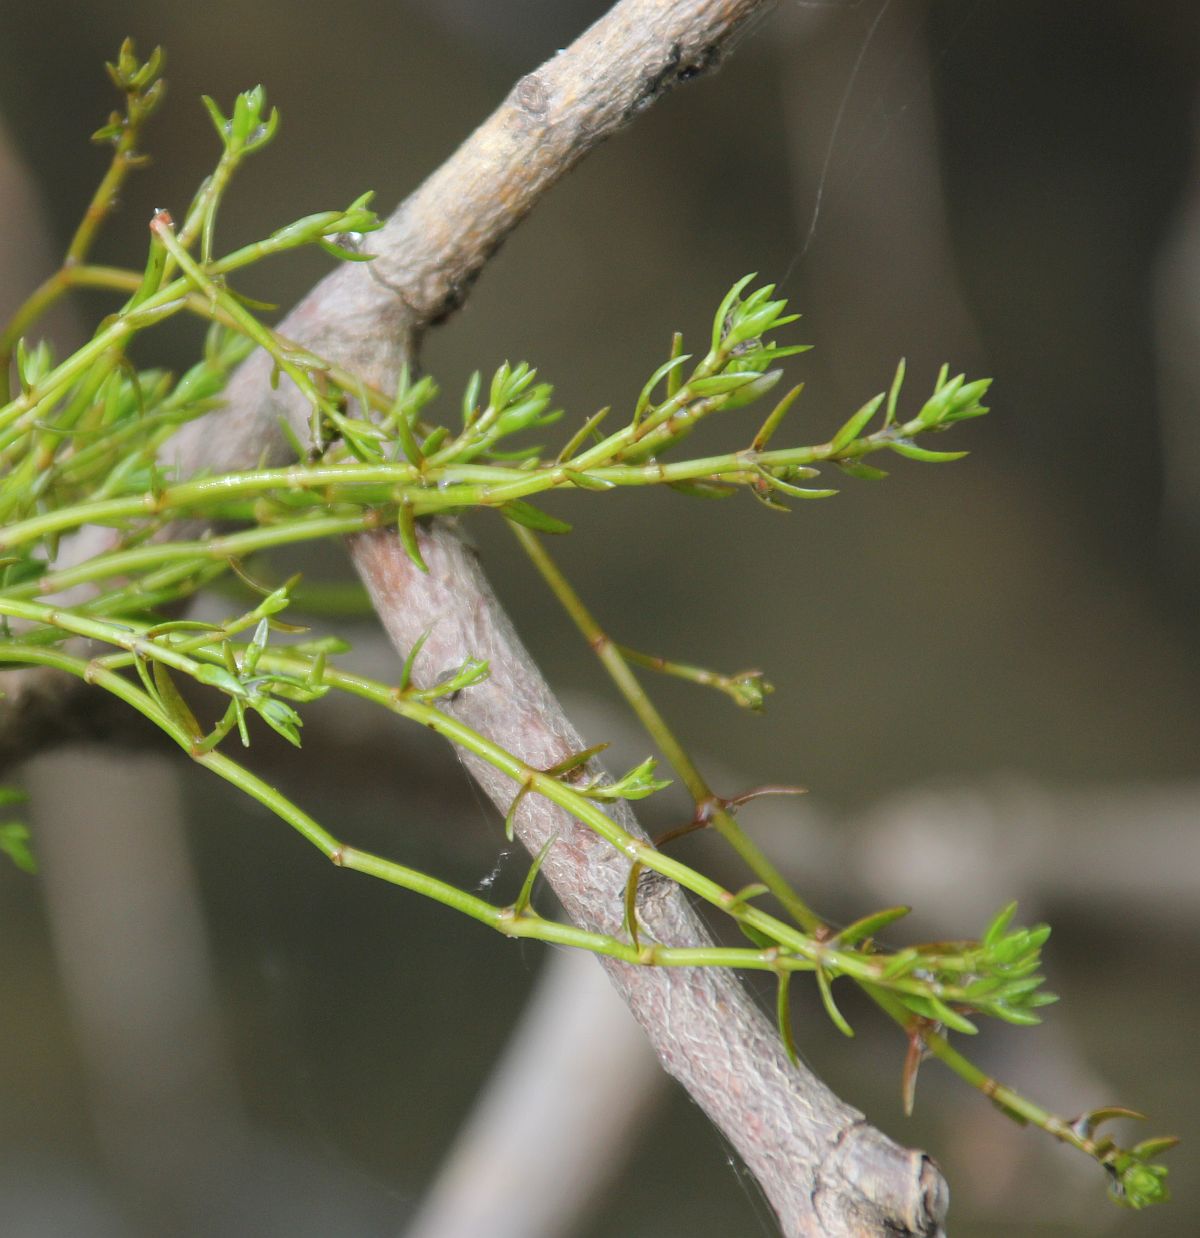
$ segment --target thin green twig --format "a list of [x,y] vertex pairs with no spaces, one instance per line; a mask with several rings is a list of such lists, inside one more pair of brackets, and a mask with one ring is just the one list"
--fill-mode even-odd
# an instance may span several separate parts
[[799,896],[779,870],[745,832],[712,789],[634,675],[619,647],[604,632],[544,547],[540,538],[532,530],[510,523],[512,531],[551,590],[588,643],[655,744],[680,777],[696,805],[697,814],[713,826],[787,910],[789,915],[809,934],[824,927],[824,920]]

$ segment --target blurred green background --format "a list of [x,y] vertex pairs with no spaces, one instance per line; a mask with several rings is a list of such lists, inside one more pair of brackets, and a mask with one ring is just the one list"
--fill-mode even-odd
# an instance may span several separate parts
[[[554,547],[603,622],[624,643],[722,669],[762,666],[778,689],[762,719],[668,681],[652,686],[725,793],[768,781],[802,781],[806,802],[745,812],[745,822],[833,915],[913,900],[934,934],[974,933],[1009,896],[1055,925],[1047,971],[1064,1001],[1037,1032],[987,1029],[984,1062],[1069,1113],[1109,1101],[1134,1105],[1189,1143],[1170,1158],[1175,1205],[1136,1217],[1105,1203],[1100,1175],[994,1115],[983,1101],[927,1067],[912,1121],[897,1102],[902,1043],[850,1001],[860,1039],[843,1042],[801,994],[801,1047],[814,1068],[897,1139],[929,1148],[950,1174],[956,1236],[1194,1233],[1200,892],[1200,638],[1200,170],[1200,22],[1193,2],[861,2],[779,5],[716,74],[678,91],[585,161],[503,247],[456,318],[429,336],[423,359],[452,398],[472,368],[528,358],[555,384],[570,421],[631,399],[678,329],[700,334],[728,284],[751,269],[776,282],[805,316],[793,331],[816,347],[789,368],[808,387],[783,434],[820,442],[908,357],[909,400],[923,397],[939,364],[995,377],[991,416],[954,432],[971,457],[941,469],[898,461],[886,483],[844,482],[840,496],[779,518],[743,497],[721,505],[651,493],[558,502],[577,530]],[[284,830],[188,768],[71,752],[29,772],[45,878],[0,869],[0,1210],[12,1235],[400,1234],[539,971],[543,958],[394,890],[335,875]],[[217,153],[201,92],[222,101],[260,81],[284,117],[275,146],[251,162],[221,211],[220,242],[229,247],[373,187],[390,210],[533,68],[608,8],[585,0],[376,0],[102,4],[4,5],[0,110],[13,150],[3,169],[5,308],[51,267],[105,165],[86,138],[113,106],[102,65],[126,34],[168,50],[169,101],[149,132],[155,165],[134,179],[97,256],[138,266],[152,209],[182,210]],[[322,730],[299,767],[263,743],[264,765],[341,834],[474,886],[494,869],[503,836],[448,752],[375,720]],[[578,1235],[770,1234],[764,1210],[697,1109],[666,1091]],[[639,756],[644,746],[610,702],[605,680],[496,521],[470,526],[519,631],[594,739]],[[318,257],[255,271],[244,291],[287,306],[327,267]],[[192,974],[184,1041],[121,1022]],[[146,846],[173,795],[187,824],[177,850],[154,851],[162,894],[127,883]],[[155,950],[153,924],[193,924],[186,960]],[[104,1046],[127,1038],[162,1057],[116,1071]],[[105,308],[82,300],[58,325],[65,340]],[[183,329],[161,336],[170,364],[183,365],[195,336]],[[501,859],[496,891],[520,883],[521,857]],[[213,1149],[235,1125],[250,1150],[222,1158]],[[683,810],[667,795],[645,817],[666,826]],[[345,572],[332,550],[306,566],[320,577]],[[749,423],[715,432],[710,441],[741,442]],[[706,842],[680,854],[725,862]],[[102,930],[115,899],[124,927]]]

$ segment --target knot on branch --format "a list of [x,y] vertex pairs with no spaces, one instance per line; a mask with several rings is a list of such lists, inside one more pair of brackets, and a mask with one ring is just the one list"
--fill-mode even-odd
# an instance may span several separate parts
[[937,1163],[926,1153],[899,1148],[861,1117],[839,1131],[816,1170],[810,1195],[813,1210],[830,1233],[879,1233],[894,1238],[945,1238],[944,1224],[949,1202],[949,1189]]
[[688,81],[717,67],[721,60],[721,48],[715,43],[706,44],[685,53],[683,45],[677,42],[671,45],[663,62],[648,71],[641,86],[625,111],[623,121],[631,120],[655,102],[657,98],[668,91],[676,84]]
[[533,72],[521,78],[515,86],[510,97],[513,108],[519,118],[540,122],[544,120],[549,109],[549,93],[539,73]]

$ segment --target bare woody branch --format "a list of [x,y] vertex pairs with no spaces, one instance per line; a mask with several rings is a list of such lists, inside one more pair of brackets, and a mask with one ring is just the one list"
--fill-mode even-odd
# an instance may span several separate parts
[[[503,104],[370,240],[374,263],[344,265],[318,285],[287,318],[280,330],[385,388],[393,385],[404,362],[414,363],[422,332],[454,310],[491,254],[548,189],[588,152],[676,84],[715,67],[747,25],[771,5],[764,0],[622,0],[568,49],[518,82]],[[946,1204],[945,1183],[928,1157],[898,1148],[806,1070],[791,1066],[773,1029],[732,974],[713,970],[674,971],[608,964],[608,973],[650,1038],[663,1064],[703,1106],[760,1181],[787,1235],[939,1234]],[[453,707],[465,720],[536,767],[551,765],[582,744],[503,614],[471,553],[448,525],[435,523],[420,533],[429,574],[417,571],[392,534],[364,535],[350,550],[391,639],[402,653],[431,628],[420,666],[429,677],[470,654],[490,661],[491,680],[463,694]],[[227,408],[187,428],[177,440],[180,469],[233,470],[285,452],[276,427],[283,416],[303,433],[308,409],[287,383],[271,389],[269,360],[260,354],[244,365],[229,388]],[[543,870],[570,917],[589,928],[619,933],[627,859],[545,802],[529,796],[517,820],[520,840],[534,852],[550,837],[558,837]],[[650,934],[669,945],[700,944],[709,939],[679,888],[663,882],[647,889],[640,908]],[[471,768],[496,803],[507,806],[515,789],[482,764]],[[617,805],[623,828],[637,830],[631,814]]]

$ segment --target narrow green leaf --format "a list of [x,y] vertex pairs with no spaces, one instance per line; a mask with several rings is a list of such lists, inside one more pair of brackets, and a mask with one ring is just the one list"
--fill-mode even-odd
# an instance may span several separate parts
[[145,630],[144,635],[149,640],[167,633],[193,631],[198,632],[205,631],[215,633],[219,633],[224,630],[221,625],[207,622],[191,620],[172,620],[157,624]]
[[752,486],[750,490],[752,497],[762,505],[770,510],[788,515],[791,510],[787,505],[771,497],[770,489]]
[[[1042,1021],[1040,1017],[1028,1010],[1009,1006],[1002,1003],[993,1003],[989,1008],[989,1013],[1005,1022],[1019,1026],[1038,1026]],[[972,1024],[971,1030],[976,1030]]]
[[781,367],[760,372],[755,380],[740,387],[722,402],[721,409],[726,412],[742,408],[756,401],[770,392],[777,386],[783,375]]
[[751,444],[751,451],[760,451],[764,450],[784,417],[799,397],[805,387],[802,382],[793,387],[775,406],[762,425]]
[[463,427],[467,428],[473,423],[479,413],[478,402],[482,379],[480,370],[474,370],[471,375],[465,388],[461,406]]
[[991,387],[993,381],[990,377],[965,383],[958,389],[955,399],[945,421],[954,421],[985,414],[988,410],[977,403]]
[[909,459],[926,462],[949,462],[963,458],[969,453],[965,451],[949,452],[941,452],[922,448],[907,440],[897,440],[889,444],[891,450]]
[[[1022,960],[1027,960],[1031,953],[1028,930],[1018,929],[1001,938],[990,947],[990,960],[993,965],[1000,965],[1011,969],[1016,967]],[[1031,965],[1037,967],[1036,958]]]
[[1161,1154],[1177,1146],[1180,1142],[1179,1137],[1171,1136],[1151,1138],[1140,1142],[1130,1149],[1131,1154],[1139,1160],[1148,1161]]
[[201,95],[202,102],[212,120],[215,129],[224,144],[228,145],[229,137],[228,122],[213,99],[206,95]]
[[545,842],[536,855],[529,869],[517,899],[513,906],[513,913],[516,918],[520,918],[529,906],[535,882],[545,860],[558,838],[557,832]]
[[522,801],[532,788],[527,783],[522,785],[511,803],[505,818],[504,826],[506,839],[511,842],[514,838],[515,822],[516,813]]
[[1124,1106],[1115,1105],[1101,1107],[1083,1114],[1072,1123],[1072,1129],[1083,1138],[1091,1139],[1099,1126],[1108,1121],[1121,1120],[1148,1121],[1147,1115]]
[[881,978],[887,980],[895,979],[910,972],[913,968],[919,965],[920,959],[919,952],[910,947],[899,951],[890,957],[884,965]]
[[662,380],[677,370],[690,359],[690,355],[680,354],[671,357],[654,371],[643,387],[636,403],[632,421],[634,427],[638,424],[651,402],[651,398],[655,389]]
[[1011,981],[1001,981],[1000,990],[1003,1002],[1008,1003],[1023,999],[1027,1001],[1029,997],[1045,983],[1045,977],[1040,974],[1036,974]]
[[416,699],[431,702],[452,697],[486,679],[490,672],[489,664],[484,660],[469,656],[462,664],[439,677],[436,683],[430,687],[413,694]]
[[834,489],[815,489],[798,487],[782,480],[765,469],[756,467],[756,472],[774,489],[793,497],[805,499],[821,499],[831,497],[839,493]]
[[401,450],[408,463],[418,468],[424,463],[425,456],[416,439],[412,425],[403,411],[394,409],[391,423]]
[[906,360],[902,357],[897,366],[894,378],[888,393],[884,422],[884,429],[891,425],[895,420],[899,395],[904,381],[906,370]]
[[812,350],[814,346],[810,344],[783,346],[769,343],[764,345],[753,354],[756,359],[764,364],[768,364],[782,358],[800,354]]
[[834,1002],[829,975],[823,967],[817,966],[815,973],[821,998],[827,1013],[833,1023],[845,1036],[853,1038],[855,1033]]
[[881,930],[911,913],[911,907],[899,905],[862,917],[837,933],[835,939],[841,946],[849,946],[868,938],[873,938]]
[[443,425],[438,425],[433,428],[420,445],[420,451],[422,455],[427,456],[433,455],[449,436],[449,429]]
[[782,1042],[788,1057],[793,1065],[799,1065],[799,1059],[795,1048],[792,1027],[789,997],[790,972],[782,969],[778,974],[776,1002],[776,1012],[777,1024]]
[[642,865],[637,861],[633,861],[625,885],[623,901],[623,922],[626,933],[635,949],[640,949],[639,930],[637,920],[637,899],[638,887]]
[[234,697],[245,697],[246,689],[237,677],[224,667],[206,663],[199,666],[195,675],[196,680],[203,684],[216,687]]
[[918,412],[916,420],[922,427],[933,428],[942,423],[956,399],[958,393],[965,381],[965,374],[960,374],[939,387]]
[[609,784],[595,783],[580,791],[590,798],[613,801],[620,799],[632,800],[645,798],[657,791],[670,785],[670,781],[657,779],[653,775],[657,762],[652,756],[629,771],[621,779]]
[[1001,909],[986,930],[982,939],[982,944],[989,948],[997,944],[1004,936],[1016,913],[1018,903],[1014,900]]
[[[677,369],[668,372],[666,386],[666,396],[668,400],[676,396],[681,386],[682,381],[681,372]],[[683,335],[679,332],[674,332],[669,356],[673,360],[683,355]]]
[[133,664],[145,690],[152,700],[158,701],[157,692],[145,660],[144,656],[138,654]]
[[858,459],[843,459],[835,461],[838,467],[849,476],[865,480],[880,480],[885,478],[889,475],[885,470],[869,465]]
[[201,739],[204,733],[199,723],[183,698],[167,668],[160,661],[155,661],[152,666],[152,672],[159,699],[168,715],[195,740]]
[[524,500],[513,500],[502,505],[499,509],[506,517],[516,523],[540,532],[551,534],[563,534],[571,532],[571,525],[550,515]]
[[597,432],[599,426],[611,410],[608,405],[591,416],[561,450],[555,463],[564,463],[570,460],[576,453],[585,440]]
[[749,884],[734,892],[731,900],[727,905],[727,910],[731,911],[740,907],[753,899],[769,892],[769,887],[760,881]]
[[568,469],[567,476],[571,484],[581,489],[592,491],[608,491],[617,487],[615,482],[584,472],[580,472]]
[[399,687],[401,693],[407,692],[412,682],[411,676],[413,668],[422,648],[428,639],[432,629],[426,629],[414,643],[407,655],[403,664]]
[[668,482],[668,488],[690,497],[714,500],[726,499],[737,493],[737,487],[714,482],[707,482],[699,480]]
[[739,920],[738,927],[745,937],[761,949],[769,949],[778,945],[776,941],[764,932],[751,925]]
[[272,729],[297,748],[301,747],[300,728],[303,722],[295,709],[278,699],[269,698],[254,703],[257,712]]
[[320,238],[317,242],[320,248],[338,260],[361,263],[372,261],[376,255],[372,253],[354,250],[338,244],[326,238]]
[[832,453],[836,455],[857,439],[883,403],[886,394],[880,393],[865,404],[850,417],[837,432],[831,442]]
[[397,513],[397,532],[404,549],[415,566],[424,573],[428,573],[429,569],[422,556],[416,532],[415,521],[411,504],[406,501],[399,505]]
[[1060,999],[1059,995],[1050,991],[1044,990],[1035,993],[1027,999],[1026,1004],[1030,1007],[1035,1008],[1057,1003]]
[[290,447],[296,460],[303,461],[307,455],[307,448],[291,425],[289,420],[283,416],[279,416],[276,420],[277,427]]
[[724,336],[726,321],[742,290],[755,278],[757,273],[750,273],[735,283],[722,300],[714,316],[711,340],[711,349],[714,354],[719,350]]
[[290,652],[307,656],[311,656],[320,654],[333,655],[349,652],[353,646],[340,636],[325,636],[297,643],[288,647]]
[[688,385],[689,392],[696,397],[706,397],[731,393],[760,380],[763,376],[757,371],[729,371],[710,377],[692,380]]
[[536,444],[526,447],[509,450],[499,450],[493,447],[488,449],[483,453],[486,459],[494,461],[506,462],[513,461],[536,461],[540,459],[542,452],[542,446]]
[[976,1026],[962,1014],[954,1010],[938,998],[930,995],[927,1000],[932,1013],[932,1017],[947,1027],[965,1034],[977,1034],[978,1030]]
[[576,770],[585,765],[594,757],[608,748],[609,743],[600,743],[570,754],[562,760],[543,771],[548,776],[559,778]]

